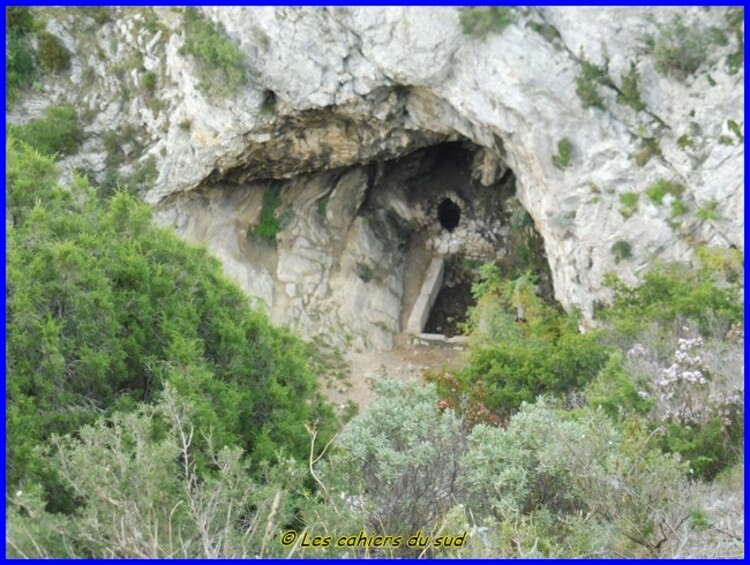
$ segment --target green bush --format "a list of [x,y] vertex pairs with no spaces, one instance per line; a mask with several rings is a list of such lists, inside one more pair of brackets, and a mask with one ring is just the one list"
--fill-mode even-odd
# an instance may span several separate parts
[[[466,455],[462,459],[462,471],[458,483],[466,489],[463,501],[475,521],[488,516],[494,531],[503,531],[503,523],[512,529],[512,542],[505,556],[563,557],[582,554],[594,550],[605,556],[615,552],[622,556],[661,556],[664,540],[681,541],[677,530],[689,513],[689,491],[682,464],[673,457],[660,453],[645,427],[638,421],[618,431],[601,411],[584,410],[573,419],[542,400],[533,405],[525,404],[505,429],[478,425],[472,430]],[[536,540],[530,539],[524,553],[518,542],[526,537],[522,524],[529,524],[529,517],[537,521]],[[574,516],[588,515],[586,528],[576,527]],[[582,530],[596,532],[590,538]]]
[[567,138],[562,138],[557,145],[557,154],[552,156],[552,161],[555,166],[556,167],[561,170],[565,170],[569,166],[572,152],[572,145]]
[[102,7],[81,7],[77,9],[83,16],[92,18],[95,22],[97,24],[101,26],[113,21],[114,14],[112,8]]
[[609,84],[610,82],[603,70],[596,65],[582,58],[581,63],[581,71],[576,80],[576,92],[581,101],[583,108],[595,107],[601,109],[605,109],[604,101],[599,94],[596,87],[601,84]]
[[31,10],[26,7],[7,7],[6,12],[6,77],[7,99],[10,103],[17,98],[19,90],[31,85],[35,77],[35,70],[36,62],[34,53],[29,49],[29,34],[35,29],[35,21]]
[[66,70],[70,68],[71,54],[58,37],[46,32],[41,32],[38,39],[39,41],[38,54],[40,65],[45,71],[52,72],[57,72]]
[[694,147],[695,144],[688,134],[683,134],[678,138],[677,143],[678,147],[682,149],[690,148]]
[[255,234],[269,241],[274,241],[277,234],[281,229],[281,221],[277,216],[276,211],[281,203],[280,195],[277,190],[269,189],[263,194],[263,199],[261,213],[261,220],[254,230]]
[[600,371],[595,380],[586,388],[586,403],[594,409],[601,408],[615,421],[621,421],[635,414],[643,416],[647,415],[651,409],[653,402],[648,395],[639,394],[639,387],[633,378],[623,366],[623,354],[618,351],[612,353],[604,368]]
[[147,91],[152,92],[155,90],[157,83],[157,78],[156,74],[152,71],[147,71],[143,77],[143,86]]
[[35,22],[31,9],[27,7],[8,7],[6,10],[6,30],[21,35],[25,35],[34,30]]
[[525,338],[516,342],[499,342],[471,351],[467,368],[460,373],[460,378],[469,383],[482,382],[486,396],[485,403],[489,411],[503,418],[508,417],[524,402],[532,402],[541,394],[564,396],[580,389],[594,379],[608,358],[607,350],[600,343],[596,332],[581,334],[572,328],[555,341]]
[[199,88],[206,92],[212,92],[224,96],[229,96],[247,82],[247,77],[244,55],[236,44],[227,37],[223,29],[212,22],[204,18],[196,8],[187,8],[184,13],[184,17],[186,33],[185,42],[179,53],[194,55],[199,62],[198,75],[200,79]]
[[357,263],[356,267],[356,271],[358,276],[363,282],[368,283],[374,278],[374,273],[373,269],[369,265],[362,263]]
[[72,106],[49,107],[44,113],[44,117],[30,122],[22,126],[11,127],[14,136],[18,139],[27,143],[45,155],[71,155],[77,153],[84,136],[79,124],[77,112]]
[[77,434],[52,438],[43,455],[45,462],[78,497],[82,508],[72,516],[47,512],[38,493],[22,491],[8,501],[6,538],[8,553],[14,557],[101,558],[229,558],[246,558],[281,554],[284,548],[272,541],[281,527],[293,519],[291,499],[303,476],[298,465],[284,460],[275,470],[271,480],[258,480],[240,449],[235,446],[209,445],[208,451],[215,468],[209,473],[199,474],[192,445],[191,407],[167,386],[157,406],[140,405],[133,413],[118,413],[81,428]]
[[643,111],[646,107],[640,96],[639,85],[639,75],[635,63],[631,61],[628,72],[622,75],[621,82],[620,93],[617,98],[618,103],[628,105],[637,112]]
[[704,221],[711,220],[718,220],[719,217],[717,212],[718,204],[717,200],[709,200],[704,202],[696,212],[695,214],[696,218]]
[[631,245],[627,241],[619,240],[613,244],[611,248],[611,252],[614,257],[616,265],[617,263],[618,265],[621,261],[629,259],[632,255]]
[[460,10],[459,15],[463,33],[473,37],[484,38],[489,34],[500,34],[509,25],[515,21],[515,16],[513,8],[507,7],[490,7],[486,8],[464,8]]
[[17,90],[23,88],[30,86],[35,76],[35,59],[33,53],[29,50],[28,41],[25,37],[13,32],[8,33],[6,46],[6,82],[8,90],[8,96],[11,101],[17,96]]
[[643,167],[654,157],[663,157],[659,144],[659,138],[643,138],[641,141],[641,147],[633,156],[638,167]]
[[742,144],[744,141],[744,135],[743,135],[740,127],[736,121],[729,119],[731,120],[727,120],[727,126],[733,134],[737,137],[738,143]]
[[[220,265],[204,251],[187,245],[168,230],[152,225],[150,208],[122,192],[107,200],[98,199],[84,180],[78,179],[70,191],[56,188],[51,161],[11,138],[8,147],[8,174],[9,214],[13,221],[8,237],[7,268],[7,405],[9,429],[6,464],[9,489],[40,477],[44,470],[32,447],[47,440],[51,433],[72,433],[102,413],[132,408],[138,401],[151,401],[168,382],[194,406],[194,427],[212,432],[217,445],[238,445],[257,461],[274,459],[278,450],[306,458],[310,445],[302,422],[319,419],[322,439],[332,431],[334,416],[319,398],[314,377],[309,371],[305,346],[287,330],[273,328],[264,314],[252,311],[244,294],[222,277]],[[196,458],[206,465],[206,438],[195,435]]]
[[645,192],[646,196],[656,205],[660,205],[667,194],[671,194],[675,199],[679,200],[685,190],[684,185],[675,181],[667,181],[666,179],[660,178],[651,185]]
[[704,28],[697,23],[687,24],[680,15],[675,15],[669,23],[658,25],[656,34],[644,36],[644,41],[647,48],[653,55],[657,72],[682,80],[693,74],[706,62],[709,48],[712,44],[726,43],[726,37],[716,33],[715,28]]
[[722,287],[717,285],[715,273],[707,269],[691,271],[681,265],[668,265],[646,272],[642,285],[630,288],[615,277],[607,277],[606,283],[614,292],[613,305],[600,315],[621,333],[632,335],[643,330],[651,323],[655,322],[666,328],[679,319],[696,324],[703,335],[708,335],[712,326],[722,321],[726,324],[741,323],[743,316],[743,310],[738,289],[734,286]]
[[619,200],[621,205],[620,212],[626,219],[631,217],[636,211],[638,206],[639,194],[632,192],[626,192],[619,195]]
[[452,411],[441,412],[436,403],[437,399],[434,387],[388,380],[373,381],[373,389],[377,395],[365,412],[353,418],[346,430],[339,435],[330,458],[321,469],[322,480],[335,495],[333,502],[344,507],[341,498],[358,500],[358,512],[362,517],[361,525],[368,533],[374,531],[382,535],[402,535],[404,540],[419,530],[430,531],[452,504],[458,488],[456,478],[465,441],[461,424]]
[[685,203],[678,199],[676,199],[671,202],[670,209],[670,216],[673,218],[683,215],[689,211],[689,207]]

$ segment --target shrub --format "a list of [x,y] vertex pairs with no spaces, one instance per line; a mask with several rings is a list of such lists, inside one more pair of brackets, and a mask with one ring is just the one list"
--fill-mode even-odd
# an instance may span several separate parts
[[[526,556],[567,556],[586,550],[576,545],[577,541],[586,547],[593,545],[606,555],[614,551],[629,556],[658,556],[666,539],[683,537],[677,533],[690,512],[687,483],[684,477],[684,466],[673,457],[661,454],[647,429],[639,422],[618,431],[601,411],[584,410],[575,418],[565,417],[542,400],[533,405],[524,404],[506,429],[477,425],[470,435],[468,451],[462,459],[462,473],[459,482],[466,490],[465,501],[474,517],[490,514],[500,524],[515,525],[515,539],[524,535],[516,529],[524,518],[535,517],[544,525]],[[599,532],[598,540],[575,537],[580,530],[572,526],[571,517],[588,513],[589,528]]]
[[670,214],[673,219],[684,214],[689,211],[689,207],[679,199],[676,199],[671,202],[670,207]]
[[685,188],[683,184],[673,181],[667,181],[666,179],[660,178],[651,185],[645,192],[646,196],[656,205],[660,205],[667,194],[671,194],[675,199],[679,199],[684,192]]
[[24,493],[12,498],[8,510],[7,544],[11,555],[27,557],[152,558],[181,557],[227,558],[272,555],[282,548],[271,540],[284,523],[292,519],[288,484],[301,481],[302,473],[294,464],[282,464],[271,484],[263,484],[254,477],[241,450],[235,446],[218,447],[209,442],[209,455],[215,469],[210,473],[199,475],[192,444],[191,408],[168,386],[156,406],[141,405],[131,414],[116,413],[80,430],[75,436],[53,437],[44,455],[45,462],[81,500],[82,510],[70,516],[47,513],[40,498],[32,493]]
[[560,170],[565,170],[569,166],[572,152],[572,146],[570,142],[567,138],[563,138],[558,142],[557,147],[558,151],[556,155],[553,155],[552,160],[553,164]]
[[81,7],[77,9],[84,16],[92,18],[97,25],[102,26],[112,21],[113,21],[113,9],[104,7]]
[[671,343],[665,347],[665,354],[661,354],[654,345],[653,337],[646,334],[634,345],[628,353],[624,368],[638,384],[639,394],[651,404],[649,415],[654,427],[661,426],[666,430],[661,437],[661,445],[665,450],[680,454],[690,463],[691,475],[709,480],[722,469],[734,463],[741,454],[743,433],[743,364],[741,339],[729,339],[718,341],[712,338],[705,340],[700,337],[677,338],[678,334],[669,333],[668,338]]
[[374,276],[374,272],[372,268],[368,265],[363,263],[357,263],[356,268],[356,272],[358,276],[363,282],[368,283],[372,280]]
[[45,71],[52,72],[57,72],[69,69],[70,65],[71,54],[58,37],[46,32],[40,32],[39,37],[38,57],[41,66]]
[[[305,347],[286,330],[273,328],[264,314],[250,310],[246,297],[222,277],[220,264],[204,251],[188,246],[168,230],[152,225],[150,208],[122,192],[107,200],[98,199],[85,181],[79,178],[69,191],[56,188],[51,160],[41,157],[23,143],[9,141],[9,214],[14,223],[8,237],[7,392],[8,421],[13,430],[7,441],[8,486],[36,479],[43,470],[31,447],[48,439],[51,433],[72,433],[104,412],[130,409],[139,401],[150,401],[169,383],[194,406],[194,425],[212,433],[217,445],[238,445],[257,461],[274,459],[278,450],[306,458],[310,447],[302,421],[319,419],[322,440],[333,431],[334,417],[318,396],[315,380],[309,369]],[[194,437],[196,459],[207,465],[204,436]],[[46,479],[51,493],[59,491]]]
[[7,7],[6,12],[6,75],[7,99],[10,103],[15,100],[20,89],[30,86],[35,76],[35,56],[29,48],[29,35],[33,30],[36,24],[31,10],[26,7]]
[[679,319],[697,324],[699,330],[704,336],[709,334],[711,327],[717,323],[727,325],[742,322],[743,310],[736,287],[730,286],[722,288],[715,281],[715,274],[708,270],[692,271],[680,265],[666,265],[646,273],[642,285],[630,288],[615,277],[607,277],[604,283],[614,291],[614,301],[610,308],[601,313],[603,319],[607,321],[622,334],[634,335],[653,322],[664,328],[670,327]]
[[34,30],[35,24],[34,17],[30,8],[26,7],[8,7],[6,10],[6,28],[9,32],[13,32],[23,36]]
[[558,49],[563,49],[563,43],[560,35],[557,29],[552,25],[545,22],[540,22],[528,21],[526,26],[542,36],[547,41]]
[[35,76],[35,61],[33,53],[29,50],[26,37],[10,32],[7,37],[6,60],[6,82],[8,89],[8,96],[9,100],[13,100],[17,95],[17,90],[25,87],[30,86]]
[[620,212],[626,219],[632,216],[636,212],[638,204],[639,194],[632,192],[626,192],[619,195],[619,200],[621,205]]
[[688,134],[683,134],[678,138],[677,143],[678,147],[682,149],[690,148],[694,147],[695,144]]
[[442,412],[438,409],[435,388],[431,386],[422,387],[414,382],[404,383],[388,380],[373,381],[374,392],[378,395],[370,404],[365,412],[353,418],[347,428],[338,437],[328,461],[321,465],[320,476],[328,491],[334,493],[330,502],[344,508],[347,500],[353,501],[366,532],[374,531],[382,535],[403,535],[404,542],[416,531],[430,532],[453,504],[458,491],[459,458],[465,447],[465,436],[459,421],[450,410]]
[[71,155],[77,153],[83,138],[83,133],[80,127],[76,110],[71,106],[50,107],[44,112],[44,117],[30,122],[25,125],[11,128],[16,138],[27,143],[45,155]]
[[576,79],[576,92],[581,101],[583,108],[596,107],[596,108],[605,109],[604,101],[598,93],[597,88],[598,84],[608,84],[609,80],[602,69],[596,65],[582,58],[581,63],[581,72]]
[[718,206],[718,202],[712,199],[704,202],[696,212],[695,215],[698,219],[706,221],[709,220],[718,220],[719,217],[717,211]]
[[736,121],[729,119],[731,120],[727,120],[727,126],[732,133],[736,136],[739,144],[741,144],[745,141],[740,127]]
[[632,255],[631,245],[627,241],[619,240],[613,244],[611,248],[611,252],[614,257],[616,265],[617,263],[618,265],[621,261],[629,259]]
[[695,253],[702,267],[712,272],[720,273],[725,280],[734,283],[738,282],[743,273],[744,261],[743,252],[739,249],[733,247],[725,248],[716,246],[702,245],[695,249]]
[[623,421],[628,417],[635,415],[645,416],[649,413],[653,405],[653,401],[645,390],[647,387],[636,381],[631,372],[626,369],[623,356],[619,350],[611,354],[609,359],[594,381],[586,389],[586,403],[594,409],[602,408],[614,421]]
[[[493,421],[507,419],[524,401],[531,402],[540,394],[567,395],[592,380],[607,359],[606,349],[600,345],[598,333],[594,331],[584,335],[579,333],[576,316],[565,316],[536,296],[533,278],[529,274],[510,281],[502,281],[498,268],[489,263],[481,268],[481,279],[472,289],[478,305],[469,314],[468,328],[472,333],[472,344],[468,366],[455,375],[460,382],[457,386],[448,380],[439,389],[452,407],[457,409],[467,403],[476,407],[477,419]],[[466,391],[466,398],[453,398],[448,392]]]
[[509,222],[512,231],[519,233],[528,227],[533,226],[533,221],[527,210],[522,207],[518,207],[511,215]]
[[186,32],[185,42],[179,53],[194,55],[199,62],[198,75],[200,79],[198,87],[205,92],[213,92],[223,96],[230,95],[247,82],[247,77],[244,55],[236,44],[228,38],[221,27],[204,18],[196,8],[187,8],[184,13]]
[[638,152],[634,153],[634,160],[639,167],[643,167],[654,157],[663,157],[659,144],[659,138],[643,138],[641,141],[641,146]]
[[277,216],[276,211],[280,205],[281,201],[278,191],[273,189],[269,189],[263,194],[263,199],[261,213],[261,222],[254,228],[254,233],[261,237],[270,241],[274,241],[277,234],[281,229],[281,221]]
[[515,17],[514,10],[509,7],[491,7],[487,8],[464,8],[460,10],[459,15],[463,33],[472,37],[485,38],[489,33],[500,34],[509,25],[515,21]]
[[644,38],[645,44],[653,55],[657,71],[664,75],[669,75],[677,79],[682,80],[695,73],[706,60],[709,47],[717,41],[721,42],[721,37],[714,32],[714,28],[703,28],[698,23],[686,24],[681,16],[675,15],[668,24],[658,24],[656,35],[649,35]]
[[640,96],[639,87],[639,75],[635,63],[631,61],[628,72],[621,76],[621,82],[620,93],[617,98],[618,103],[628,105],[637,112],[643,111],[646,107]]
[[157,83],[157,78],[156,74],[152,71],[147,71],[143,77],[143,86],[147,91],[152,92],[155,90]]

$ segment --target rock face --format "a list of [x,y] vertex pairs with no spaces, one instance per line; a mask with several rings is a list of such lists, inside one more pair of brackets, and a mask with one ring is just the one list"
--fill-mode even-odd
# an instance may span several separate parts
[[[132,132],[119,148],[129,157],[121,172],[152,159],[159,174],[143,197],[156,208],[158,218],[221,257],[227,273],[280,321],[291,323],[306,333],[329,332],[333,338],[360,348],[388,348],[402,327],[409,300],[408,277],[419,275],[431,256],[463,251],[482,259],[503,256],[513,199],[489,199],[480,187],[504,187],[514,175],[515,195],[543,239],[556,299],[590,316],[595,302],[609,297],[602,280],[610,271],[633,283],[653,260],[692,262],[698,246],[744,247],[743,139],[744,67],[729,64],[745,32],[735,10],[706,8],[552,8],[513,11],[513,22],[500,33],[475,38],[463,32],[458,8],[221,8],[201,8],[204,17],[220,24],[244,54],[249,80],[234,96],[220,98],[199,90],[195,58],[179,53],[185,39],[183,15],[176,9],[121,9],[101,28],[75,10],[53,10],[46,26],[74,53],[70,74],[51,79],[10,113],[12,122],[35,117],[47,105],[70,103],[83,110],[89,136],[80,153],[63,162],[64,168],[84,167],[96,178],[105,174],[105,132]],[[676,25],[676,17],[706,42],[696,69],[680,74],[659,72],[661,61],[647,40]],[[273,245],[253,235],[268,191],[280,195],[277,217],[282,226]],[[435,206],[448,197],[467,213],[453,233],[439,228]],[[442,154],[425,148],[461,142],[468,165],[440,170]],[[646,191],[661,179],[685,188],[660,199]],[[598,77],[587,84],[599,102],[584,108],[587,63],[598,66]],[[638,103],[628,104],[628,77],[636,72]],[[154,92],[143,88],[144,70],[158,77]],[[140,52],[140,66],[128,70],[124,63]],[[463,170],[471,180],[450,179]]]

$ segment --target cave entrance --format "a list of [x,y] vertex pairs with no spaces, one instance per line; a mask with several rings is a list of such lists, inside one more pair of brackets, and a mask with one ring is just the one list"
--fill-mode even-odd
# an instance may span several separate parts
[[427,334],[442,334],[448,338],[463,335],[462,327],[467,321],[467,311],[477,304],[471,291],[476,278],[474,271],[466,261],[457,257],[445,262],[444,279],[437,297],[430,311],[424,330]]
[[459,225],[461,214],[461,209],[454,201],[449,198],[444,198],[438,207],[438,219],[442,227],[451,233]]

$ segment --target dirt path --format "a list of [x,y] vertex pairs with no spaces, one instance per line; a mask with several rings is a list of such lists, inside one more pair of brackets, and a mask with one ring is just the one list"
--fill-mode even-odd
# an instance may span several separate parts
[[344,413],[347,401],[355,402],[361,412],[369,402],[372,394],[370,384],[370,379],[391,378],[406,381],[412,378],[422,381],[422,371],[427,368],[438,369],[459,369],[465,365],[466,351],[450,347],[414,345],[403,343],[391,351],[351,353],[345,354],[344,358],[348,365],[349,377],[336,382],[334,386],[324,386],[325,395],[336,407],[338,413]]

